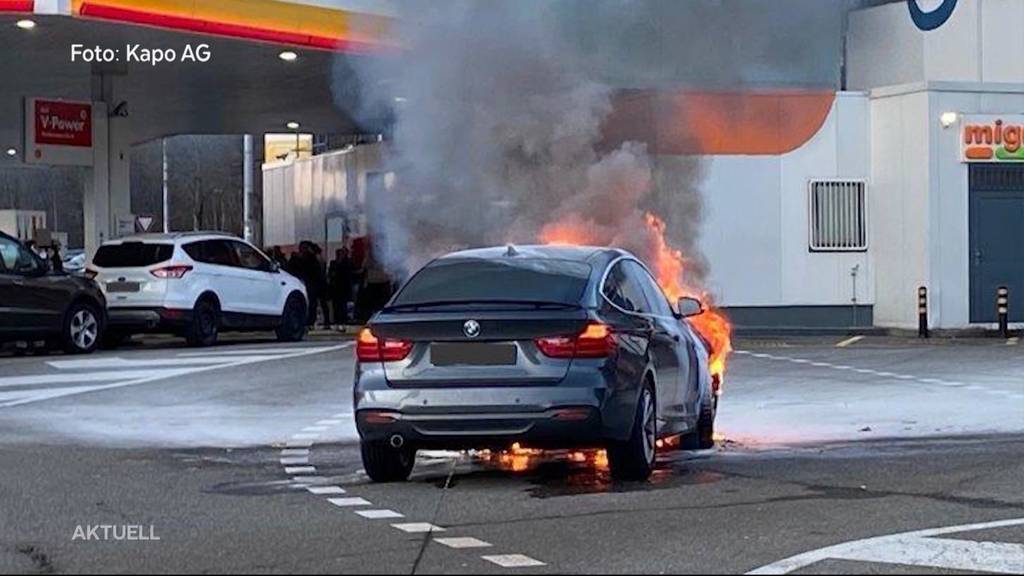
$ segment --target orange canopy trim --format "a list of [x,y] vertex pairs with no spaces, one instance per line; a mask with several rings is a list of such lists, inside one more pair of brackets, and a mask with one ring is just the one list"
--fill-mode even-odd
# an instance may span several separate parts
[[669,92],[667,91],[625,91],[615,99],[613,111],[604,126],[604,145],[613,148],[625,141],[646,142],[651,153],[669,155],[778,155],[793,151],[809,141],[821,128],[830,113],[835,97],[835,91]]
[[72,0],[72,12],[73,16],[145,25],[162,28],[258,41],[348,52],[370,52],[388,48],[387,34],[391,22],[389,18],[323,7],[296,4],[277,0],[220,0],[213,2],[202,0]]

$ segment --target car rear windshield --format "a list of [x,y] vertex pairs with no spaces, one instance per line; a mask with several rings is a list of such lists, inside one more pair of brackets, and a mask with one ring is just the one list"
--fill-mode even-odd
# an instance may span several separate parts
[[100,247],[93,258],[93,264],[100,267],[109,268],[146,267],[169,260],[173,254],[173,245],[169,244],[146,243],[140,242],[124,242],[126,243],[105,245]]
[[592,267],[583,263],[567,260],[532,258],[511,258],[507,260],[458,259],[438,260],[418,272],[402,289],[393,302],[392,306],[412,306],[424,304],[486,302],[506,302],[578,304],[589,279]]

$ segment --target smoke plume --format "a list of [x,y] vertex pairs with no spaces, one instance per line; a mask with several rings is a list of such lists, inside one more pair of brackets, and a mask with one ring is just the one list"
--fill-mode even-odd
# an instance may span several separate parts
[[[379,120],[386,110],[394,110],[390,167],[398,176],[393,187],[366,199],[376,254],[390,269],[403,273],[440,254],[458,248],[564,239],[592,244],[622,246],[648,258],[653,239],[644,217],[649,211],[665,221],[668,241],[687,255],[687,284],[700,286],[705,271],[698,245],[703,206],[699,189],[704,161],[693,157],[653,158],[644,142],[626,142],[609,149],[602,141],[602,128],[619,89],[643,87],[721,87],[743,84],[771,84],[784,67],[799,71],[799,84],[834,84],[833,69],[819,66],[821,47],[805,40],[758,44],[742,19],[730,18],[736,0],[625,2],[621,0],[501,1],[402,1],[398,27],[401,55],[339,65],[338,102],[365,121]],[[812,26],[807,14],[831,0],[791,0],[788,6],[802,11],[794,26]],[[753,37],[753,48],[769,54],[771,62],[753,65],[739,53]],[[352,101],[340,77],[352,72],[359,78],[358,105]],[[701,42],[717,40],[733,26],[733,41],[709,48]],[[785,21],[766,2],[753,2],[763,6],[764,17]]]

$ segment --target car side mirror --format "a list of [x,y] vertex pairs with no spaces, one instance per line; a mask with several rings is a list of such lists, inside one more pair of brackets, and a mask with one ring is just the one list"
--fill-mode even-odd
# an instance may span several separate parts
[[281,270],[280,264],[276,262],[273,261],[269,263],[269,267],[268,268],[270,273],[279,273]]
[[701,314],[705,311],[702,303],[699,299],[691,297],[680,297],[677,303],[677,308],[679,316],[684,318],[695,316]]

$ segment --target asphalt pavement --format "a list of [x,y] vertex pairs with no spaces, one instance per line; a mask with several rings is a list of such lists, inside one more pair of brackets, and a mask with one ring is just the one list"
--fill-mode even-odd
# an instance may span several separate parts
[[665,453],[649,483],[611,483],[601,453],[422,454],[410,483],[371,485],[361,470],[351,417],[352,342],[327,338],[295,345],[248,337],[210,350],[148,345],[82,357],[0,357],[0,573],[88,572],[539,573],[623,572],[744,573],[871,573],[1024,572],[1024,348],[993,341],[958,344],[868,338],[838,347],[841,338],[740,341],[730,368],[720,416],[720,443],[713,451]]

